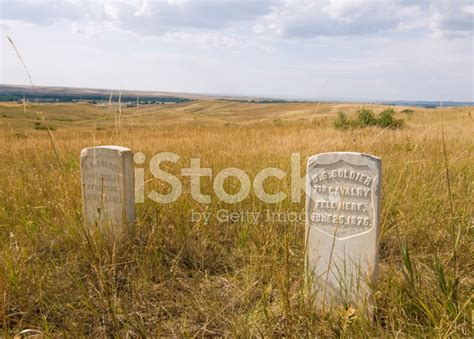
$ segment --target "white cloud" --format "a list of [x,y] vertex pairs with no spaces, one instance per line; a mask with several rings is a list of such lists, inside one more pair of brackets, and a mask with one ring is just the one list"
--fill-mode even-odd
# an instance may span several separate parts
[[71,25],[72,34],[73,33],[83,34],[85,37],[90,38],[94,37],[106,31],[110,31],[114,29],[112,24],[108,22],[87,21],[82,23],[74,22]]
[[218,32],[204,32],[196,33],[174,32],[170,32],[163,35],[163,40],[169,42],[180,42],[194,45],[200,47],[226,48],[235,49],[245,49],[249,48],[258,49],[266,52],[271,51],[271,49],[255,42],[237,34],[225,34]]
[[440,1],[436,6],[432,4],[431,9],[432,15],[429,24],[435,36],[460,37],[465,37],[472,36],[474,29],[474,6],[471,1],[460,0],[462,1]]
[[406,30],[412,28],[419,28],[421,23],[428,29],[428,18],[437,15],[441,7],[455,8],[456,4],[447,5],[446,3],[432,3],[430,7],[426,1],[416,1],[396,0],[382,1],[364,0],[360,1],[338,0],[323,0],[315,2],[304,0],[284,0],[283,3],[263,18],[265,29],[260,29],[260,32],[270,32],[282,37],[304,37],[366,35],[386,31]]
[[196,1],[184,0],[115,0],[93,1],[89,0],[57,1],[26,0],[20,1],[7,0],[1,3],[3,19],[24,21],[42,25],[51,24],[60,20],[83,21],[91,20],[100,21],[110,21],[122,28],[150,35],[159,35],[182,28],[219,29],[238,22],[255,20],[259,17],[270,12],[271,6],[276,0],[261,0],[257,1],[247,0],[232,0],[228,1],[212,0],[200,0]]
[[[472,43],[474,6],[471,1],[425,0],[345,1],[327,0],[158,0],[66,0],[0,0],[0,30],[13,38],[38,84],[140,89],[155,89],[196,92],[266,95],[342,96],[365,98],[440,99],[473,100],[473,56]],[[24,81],[24,72],[6,39],[2,38],[1,81],[7,83],[20,83]]]
[[268,31],[283,37],[305,37],[324,36],[355,35],[371,33],[395,28],[397,24],[398,20],[396,11],[397,7],[392,3],[369,1],[357,1],[359,2],[329,0],[316,2],[301,0],[285,0],[282,5],[277,8],[270,14],[265,17],[264,21]]
[[186,32],[191,30],[212,31],[243,31],[247,34],[263,34],[281,37],[302,37],[362,35],[386,31],[424,29],[438,35],[471,34],[473,30],[474,8],[470,0],[451,1],[445,0],[428,1],[424,0],[388,0],[384,1],[364,0],[321,0],[317,1],[303,0],[231,0],[227,1],[213,0],[108,0],[101,1],[83,0],[58,1],[36,0],[26,0],[18,1],[6,0],[1,3],[3,19],[24,21],[40,25],[50,25],[61,20],[71,21],[78,26],[102,27],[104,23],[120,29],[150,36],[157,36],[172,32]]

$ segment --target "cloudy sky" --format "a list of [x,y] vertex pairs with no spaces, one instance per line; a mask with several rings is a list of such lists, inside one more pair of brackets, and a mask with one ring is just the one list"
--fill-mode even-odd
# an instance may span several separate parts
[[41,0],[0,0],[1,62],[0,82],[4,84],[28,84],[28,79],[7,38],[11,37],[22,56],[36,85],[48,85],[103,88],[171,91],[218,94],[313,98],[335,98],[403,100],[445,100],[474,101],[474,2],[458,0],[394,0],[388,1],[310,0],[133,0],[107,1],[75,0],[63,1]]

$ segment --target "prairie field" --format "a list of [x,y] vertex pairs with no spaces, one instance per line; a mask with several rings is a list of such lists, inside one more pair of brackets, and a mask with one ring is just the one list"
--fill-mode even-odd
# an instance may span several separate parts
[[[8,337],[32,335],[82,337],[201,337],[216,336],[239,337],[373,337],[472,337],[474,269],[473,233],[474,133],[474,107],[426,109],[394,107],[397,118],[404,119],[405,127],[398,129],[373,127],[336,130],[332,124],[339,111],[352,117],[361,106],[380,112],[385,106],[342,103],[251,103],[217,100],[197,100],[187,103],[124,107],[81,103],[62,104],[0,103],[0,311],[2,335]],[[374,309],[370,319],[365,311],[344,304],[324,313],[317,306],[304,275],[305,223],[297,220],[268,221],[263,218],[232,220],[224,215],[231,212],[305,212],[304,199],[298,204],[287,199],[277,204],[265,204],[252,193],[238,204],[227,204],[218,200],[212,189],[212,178],[201,178],[203,193],[211,195],[211,204],[201,204],[191,199],[189,178],[179,176],[180,169],[189,167],[191,158],[199,158],[203,167],[211,168],[213,174],[227,167],[238,167],[252,178],[265,167],[277,167],[289,174],[281,180],[272,177],[265,182],[266,191],[290,193],[291,153],[299,153],[302,177],[308,156],[331,151],[349,151],[367,153],[382,158],[382,201],[378,281],[373,285]],[[81,148],[98,145],[121,145],[146,154],[145,169],[146,189],[167,193],[167,184],[154,179],[147,167],[152,156],[160,152],[173,152],[180,156],[179,162],[167,164],[166,170],[181,178],[184,193],[173,203],[159,204],[149,199],[137,204],[136,231],[134,236],[116,244],[83,223],[79,157]],[[208,212],[213,215],[208,222],[192,219],[192,212]],[[229,192],[238,191],[238,182],[226,182]]]

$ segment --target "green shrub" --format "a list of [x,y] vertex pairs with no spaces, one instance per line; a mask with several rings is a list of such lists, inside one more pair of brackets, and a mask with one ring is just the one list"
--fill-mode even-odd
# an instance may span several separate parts
[[402,113],[409,115],[413,114],[415,111],[412,109],[403,109],[403,110],[399,112]]
[[344,112],[340,112],[339,111],[338,116],[334,121],[334,125],[336,129],[341,129],[345,130],[352,126],[352,122],[348,119],[346,114]]
[[385,128],[389,127],[390,128],[401,128],[403,125],[403,121],[399,119],[394,118],[393,116],[395,112],[393,108],[387,108],[380,113],[376,123],[377,123],[378,126]]
[[395,112],[393,108],[388,108],[384,110],[376,117],[373,111],[367,108],[363,108],[357,111],[357,118],[352,120],[348,118],[346,114],[342,112],[339,112],[337,117],[334,121],[334,128],[344,130],[354,127],[358,127],[362,128],[370,126],[378,126],[384,128],[402,128],[404,123],[403,120],[394,118]]
[[357,121],[357,125],[361,127],[372,126],[376,125],[377,123],[377,119],[376,119],[373,111],[369,109],[363,108],[359,110],[358,109],[357,115],[358,113]]

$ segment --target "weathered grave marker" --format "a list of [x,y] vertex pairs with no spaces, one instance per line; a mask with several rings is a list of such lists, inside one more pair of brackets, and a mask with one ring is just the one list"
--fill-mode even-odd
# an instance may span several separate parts
[[116,237],[132,231],[133,229],[135,217],[134,184],[133,154],[131,150],[127,148],[118,146],[100,146],[82,149],[81,154],[81,169],[83,209],[85,219],[88,224],[96,224],[101,228]]
[[375,279],[377,271],[377,258],[381,189],[381,160],[376,157],[358,153],[336,152],[315,155],[308,159],[306,181],[307,189],[306,210],[307,214],[306,233],[306,268],[317,294],[317,299],[323,306],[335,303],[346,302],[361,306],[365,304],[370,307],[370,290],[368,284]]

